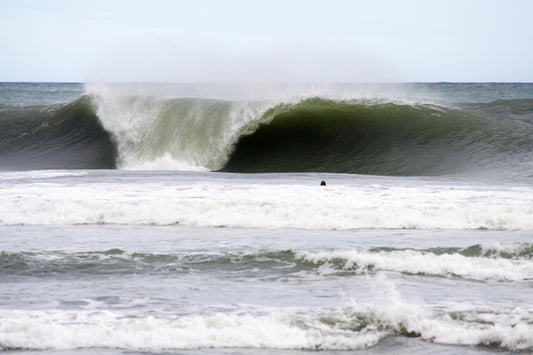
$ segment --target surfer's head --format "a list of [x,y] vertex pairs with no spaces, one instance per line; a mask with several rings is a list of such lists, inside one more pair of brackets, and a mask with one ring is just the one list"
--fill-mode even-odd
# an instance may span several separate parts
[[325,181],[321,181],[320,185],[322,186],[326,186],[326,182]]

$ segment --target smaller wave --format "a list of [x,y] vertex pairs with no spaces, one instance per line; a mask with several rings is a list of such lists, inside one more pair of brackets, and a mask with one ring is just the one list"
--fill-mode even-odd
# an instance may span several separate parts
[[483,281],[523,281],[533,279],[533,266],[530,261],[533,256],[533,245],[525,243],[506,245],[475,245],[465,248],[435,248],[424,250],[377,248],[365,251],[354,250],[322,251],[294,251],[290,250],[247,254],[192,254],[188,255],[141,253],[129,253],[119,249],[103,251],[72,253],[53,252],[37,253],[32,252],[0,253],[0,275],[54,277],[59,274],[86,275],[94,276],[116,274],[156,274],[173,275],[194,272],[211,272],[215,270],[239,277],[241,272],[253,273],[259,276],[284,277],[291,274],[308,273],[335,274],[348,277],[357,274],[386,271],[441,277],[458,277],[470,280]]
[[435,343],[457,345],[480,346],[497,350],[528,351],[533,349],[533,312],[519,308],[503,311],[489,311],[478,309],[433,314],[413,305],[398,300],[384,305],[359,305],[334,309],[268,312],[260,314],[248,313],[195,315],[179,317],[150,316],[146,317],[132,317],[117,311],[36,311],[6,310],[0,311],[0,350],[64,350],[102,348],[136,351],[159,351],[166,350],[218,348],[280,349],[321,350],[358,350],[372,347],[388,336],[412,337]]
[[[460,248],[454,247],[441,248],[441,247],[432,248],[425,250],[421,250],[421,252],[428,252],[436,255],[455,254],[461,255],[467,257],[475,257],[496,258],[513,259],[517,260],[522,259],[533,259],[533,244],[527,243],[514,243],[510,244],[492,243],[494,244],[482,245],[478,244],[467,247]],[[403,251],[407,249],[398,249],[387,247],[383,248],[375,248],[370,251],[377,252]]]
[[533,279],[533,264],[529,261],[533,255],[533,246],[529,244],[520,244],[496,249],[492,247],[485,248],[478,245],[452,252],[453,249],[447,249],[444,253],[443,249],[432,249],[424,251],[414,250],[399,250],[378,248],[371,251],[362,251],[354,250],[317,252],[313,251],[306,251],[298,252],[295,257],[301,262],[316,266],[321,273],[336,273],[340,271],[356,273],[387,271],[416,275],[423,275],[443,277],[458,277],[470,280],[483,281],[524,281]]
[[277,273],[283,270],[288,273],[300,271],[300,266],[294,261],[294,255],[293,251],[269,252],[263,252],[252,254],[194,254],[186,255],[143,253],[129,253],[119,249],[112,249],[104,251],[83,252],[75,253],[53,252],[0,252],[0,274],[8,277],[21,276],[55,277],[61,274],[97,276],[115,274],[123,275],[140,274],[166,274],[170,275],[187,274],[192,271],[201,272],[220,271],[237,274],[242,271],[254,270],[258,273]]

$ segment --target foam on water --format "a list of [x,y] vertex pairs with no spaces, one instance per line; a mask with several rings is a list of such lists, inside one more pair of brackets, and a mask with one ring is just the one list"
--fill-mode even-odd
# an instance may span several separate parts
[[109,348],[144,351],[235,347],[246,348],[329,350],[357,350],[372,346],[388,335],[400,335],[418,338],[435,343],[459,345],[479,345],[514,350],[527,350],[533,348],[533,310],[517,308],[497,311],[482,309],[459,309],[446,312],[430,310],[404,301],[392,291],[386,303],[362,304],[353,301],[351,306],[332,309],[264,310],[259,313],[244,312],[211,314],[188,316],[133,316],[117,311],[52,311],[0,310],[0,349],[8,350],[19,349],[52,349]]
[[214,347],[218,348],[229,347],[291,349],[358,349],[373,345],[384,335],[380,332],[362,332],[358,335],[349,330],[336,330],[326,324],[322,324],[317,316],[311,317],[280,313],[261,316],[216,314],[208,316],[198,316],[167,319],[153,317],[131,318],[111,312],[11,312],[3,313],[0,329],[0,348],[9,349],[70,349],[99,347],[138,350],[189,349]]
[[14,171],[0,172],[0,180],[7,180],[30,179],[52,178],[59,177],[78,176],[82,176],[87,174],[86,172],[80,171],[51,170],[36,170],[32,171]]
[[533,279],[533,264],[529,259],[513,260],[476,257],[467,257],[457,254],[436,255],[430,252],[423,252],[414,250],[394,251],[373,253],[366,251],[348,250],[344,251],[330,251],[312,252],[304,251],[297,253],[296,258],[306,262],[320,265],[324,273],[331,273],[340,270],[365,272],[390,271],[412,274],[419,274],[435,276],[456,276],[472,280],[487,281],[523,281]]
[[427,184],[423,181],[407,180],[403,182],[383,180],[379,183],[369,183],[378,179],[344,177],[325,188],[318,186],[318,181],[303,179],[293,184],[285,184],[280,180],[275,184],[257,182],[254,176],[205,173],[190,175],[150,173],[160,178],[137,183],[134,179],[128,184],[118,175],[106,178],[94,173],[71,181],[67,184],[52,179],[47,181],[37,180],[3,185],[0,200],[0,225],[77,224],[134,224],[211,226],[274,228],[334,229],[403,228],[426,229],[458,229],[533,230],[533,189],[522,185],[465,185],[445,183]]

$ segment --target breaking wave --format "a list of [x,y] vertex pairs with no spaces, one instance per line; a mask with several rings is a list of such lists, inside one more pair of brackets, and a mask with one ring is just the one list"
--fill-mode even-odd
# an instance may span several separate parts
[[232,314],[221,313],[191,316],[166,316],[132,317],[117,311],[82,310],[60,311],[32,311],[26,310],[0,311],[0,350],[59,350],[101,348],[137,351],[164,351],[182,349],[225,348],[266,349],[333,350],[358,350],[374,346],[387,337],[392,336],[415,338],[434,343],[470,346],[475,345],[495,350],[530,351],[533,347],[533,340],[530,335],[533,331],[531,311],[519,308],[501,311],[490,311],[483,309],[470,309],[437,313],[433,313],[400,300],[393,300],[387,305],[358,305],[328,309],[293,311],[271,311],[258,314],[243,312]]
[[46,106],[0,106],[0,112],[4,118],[0,124],[0,161],[5,169],[68,168],[108,168],[170,170],[219,170],[231,172],[321,172],[387,175],[429,175],[482,173],[507,174],[523,177],[531,176],[533,148],[533,99],[500,100],[487,103],[450,104],[408,103],[395,100],[292,96],[266,100],[235,100],[203,98],[180,98],[140,95],[119,95],[110,91],[93,89],[71,103]]

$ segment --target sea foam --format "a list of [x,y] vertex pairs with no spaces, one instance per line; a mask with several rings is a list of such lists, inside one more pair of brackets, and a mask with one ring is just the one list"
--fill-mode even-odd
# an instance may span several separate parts
[[527,259],[513,260],[497,258],[475,257],[468,257],[458,254],[449,254],[437,255],[428,251],[402,250],[374,252],[351,250],[344,251],[300,252],[295,256],[302,261],[325,266],[326,272],[335,272],[339,270],[366,272],[371,271],[388,271],[435,276],[453,276],[482,281],[525,281],[533,278],[533,264]]
[[0,225],[99,224],[167,225],[176,224],[194,226],[217,227],[332,229],[456,229],[533,230],[533,190],[526,186],[459,185],[447,183],[426,184],[423,180],[393,180],[362,177],[339,177],[337,181],[324,188],[308,177],[292,184],[284,184],[281,177],[273,177],[275,184],[257,182],[252,176],[205,173],[183,174],[151,173],[139,184],[132,172],[130,183],[124,183],[121,175],[102,175],[88,172],[86,176],[78,176],[65,183],[51,179],[20,180],[20,184],[11,182],[3,185],[0,197]]
[[173,317],[150,316],[146,317],[131,317],[116,311],[26,311],[20,310],[0,311],[0,349],[7,350],[21,349],[42,350],[50,349],[59,350],[87,348],[112,348],[139,351],[159,351],[164,350],[237,347],[247,348],[330,350],[357,350],[372,346],[388,335],[404,335],[442,344],[465,345],[480,345],[515,350],[527,350],[533,347],[532,312],[518,308],[500,312],[486,311],[482,309],[459,310],[443,314],[436,314],[400,300],[393,300],[386,305],[357,305],[332,309],[289,311],[271,311],[261,314],[244,313],[236,314],[219,313],[204,315]]

